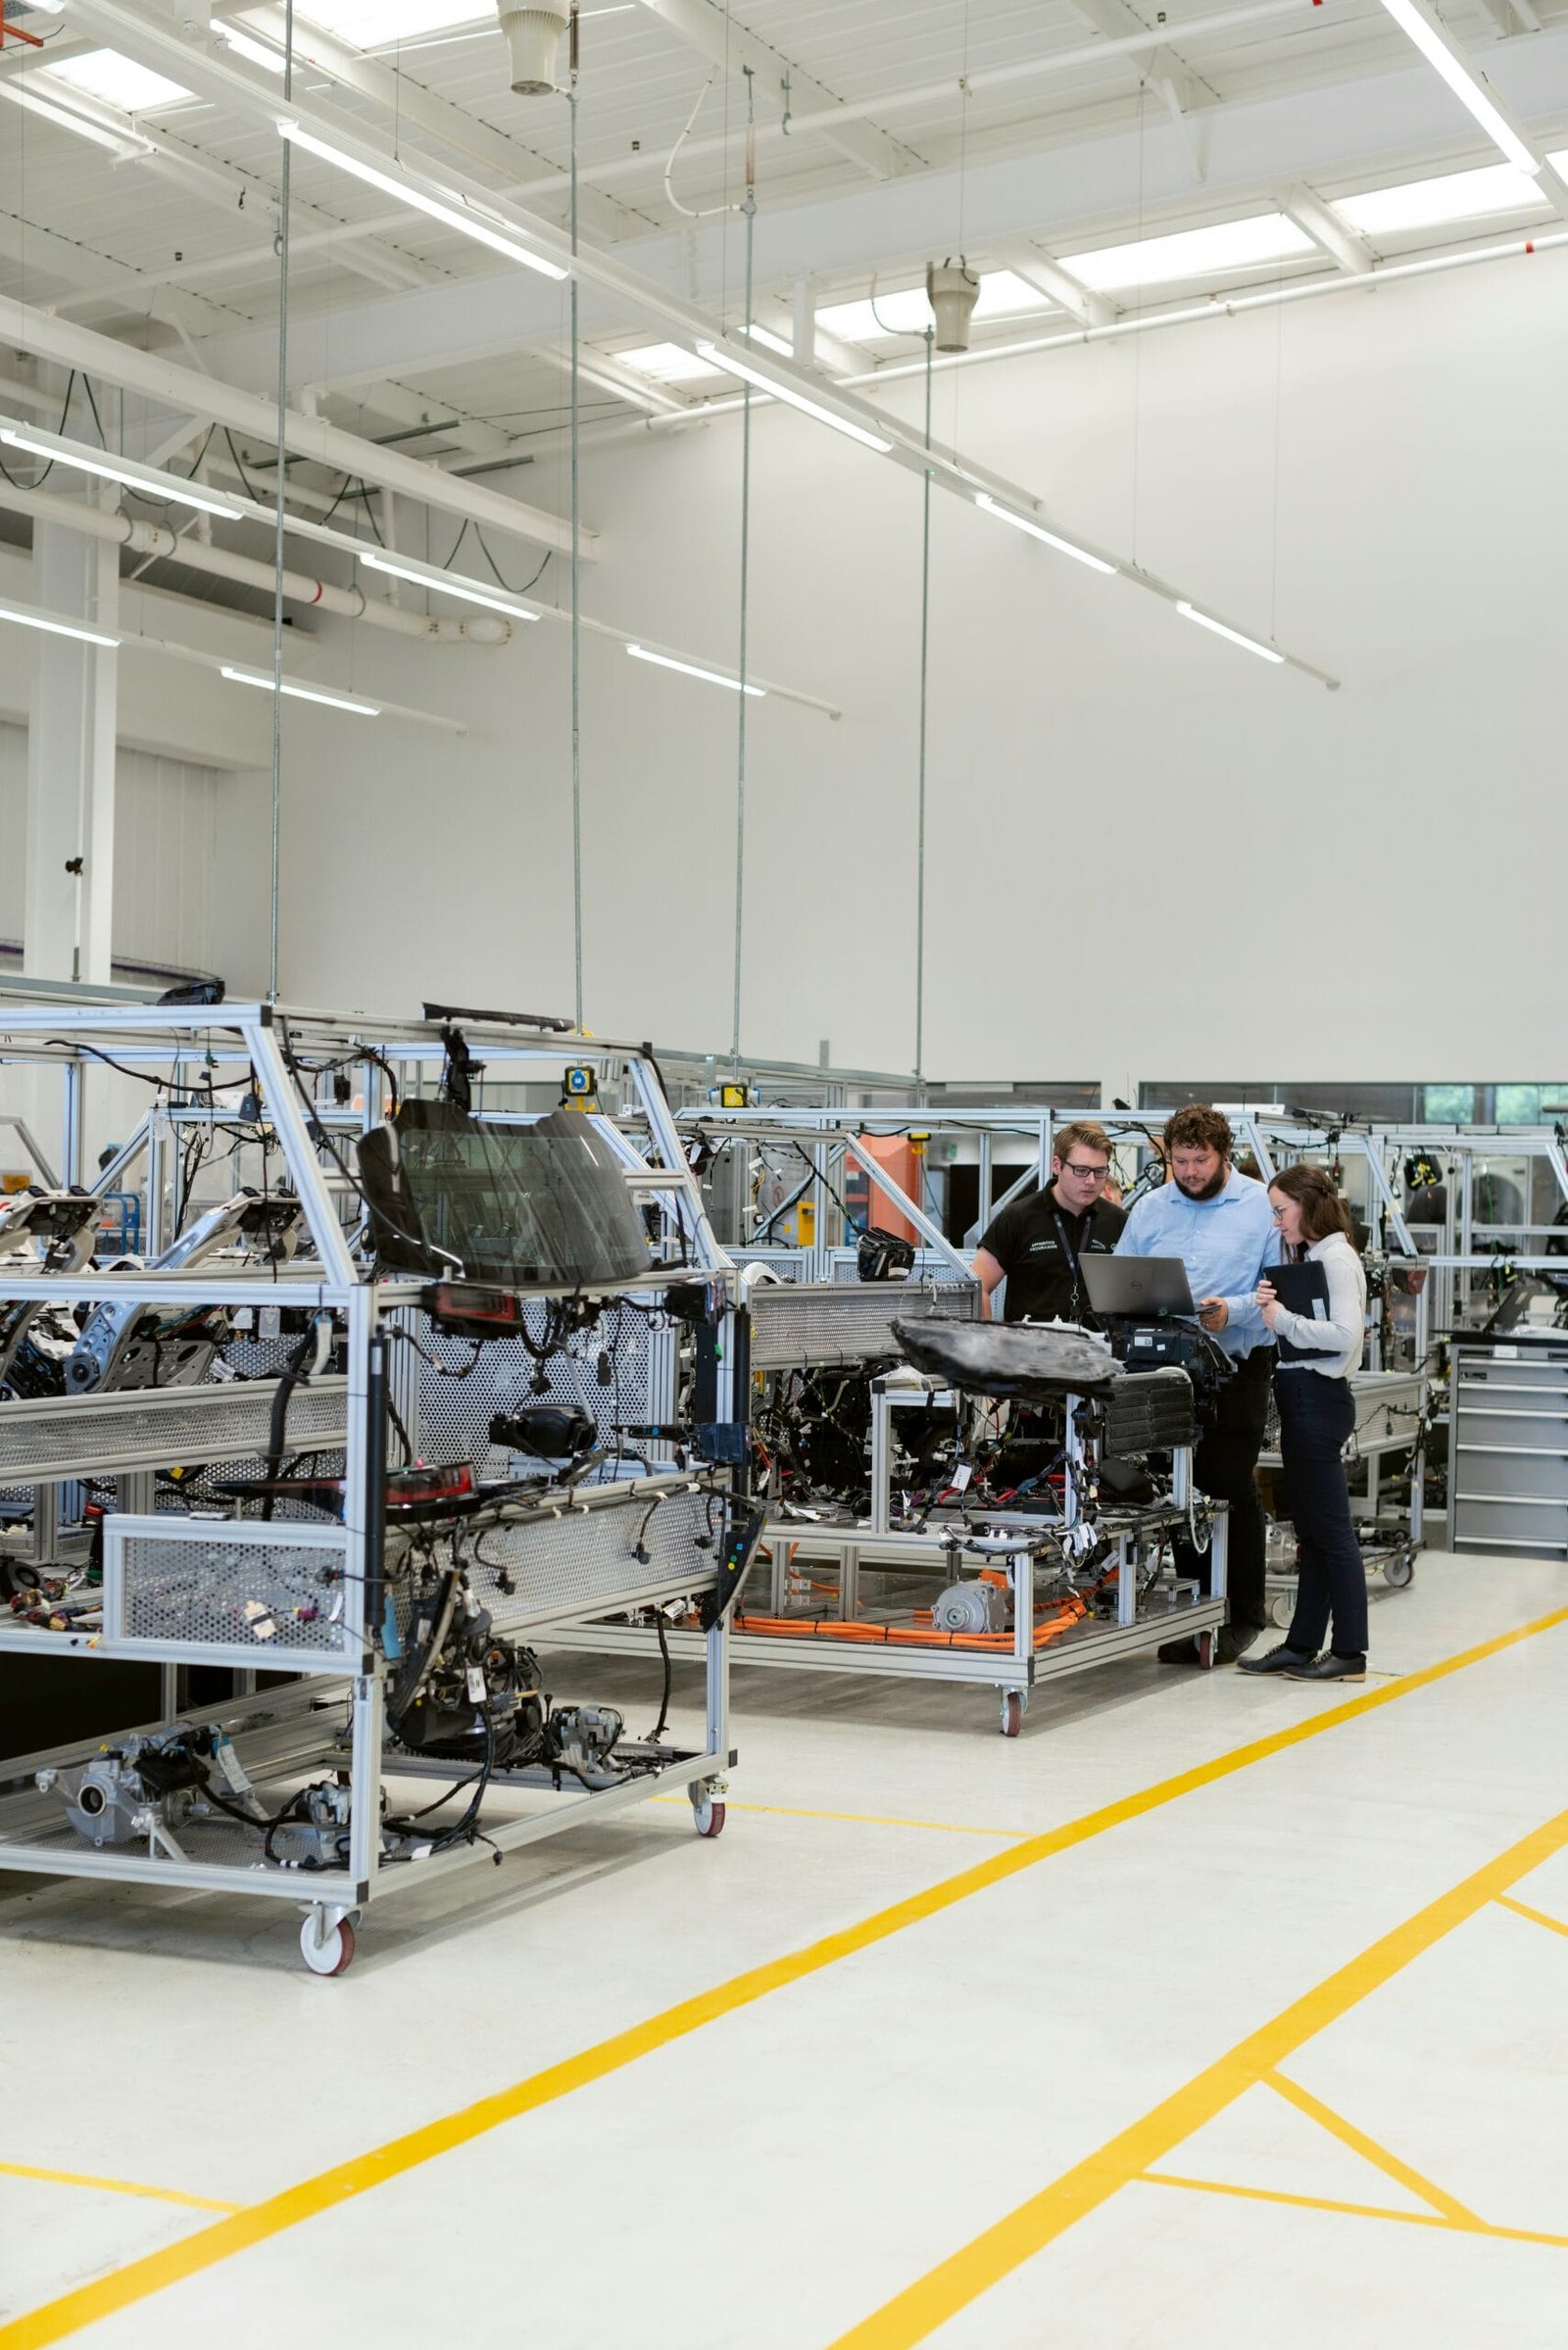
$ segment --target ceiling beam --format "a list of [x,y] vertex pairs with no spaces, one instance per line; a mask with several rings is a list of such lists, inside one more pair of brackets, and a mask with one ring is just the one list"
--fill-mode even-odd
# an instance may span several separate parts
[[[479,487],[466,486],[443,473],[289,407],[279,415],[276,403],[177,365],[160,354],[148,353],[5,296],[0,296],[0,343],[136,391],[167,408],[179,409],[275,446],[280,425],[287,450],[349,475],[380,483],[416,500],[541,546],[569,550],[572,537],[567,521]],[[579,552],[589,560],[599,553],[595,533],[581,531]]]
[[1367,241],[1346,223],[1313,190],[1298,182],[1291,187],[1281,202],[1281,210],[1348,274],[1371,275],[1375,254]]
[[[1413,56],[1362,80],[1216,105],[1205,116],[1209,197],[1243,204],[1275,202],[1279,186],[1451,167],[1456,148],[1453,100],[1437,75]],[[1128,220],[1130,187],[1143,185],[1145,233],[1190,220],[1193,198],[1189,166],[1171,124],[1152,122],[991,162],[971,163],[963,178],[967,249],[981,261],[1040,236],[1056,248],[1092,241]],[[560,294],[520,269],[501,271],[291,322],[291,348],[303,377],[319,382],[397,378],[560,340]],[[756,224],[756,284],[784,298],[800,278],[843,284],[922,264],[949,239],[959,191],[956,171],[932,171],[760,215]],[[632,249],[637,278],[654,294],[720,310],[727,290],[723,222],[710,222],[642,240]],[[1568,115],[1568,26],[1498,46],[1491,63],[1494,82],[1515,81],[1534,115]],[[211,338],[212,365],[224,379],[265,389],[275,371],[275,333],[259,327]],[[585,275],[580,292],[582,332],[589,337],[624,332],[645,315]]]
[[1082,322],[1093,325],[1107,323],[1119,314],[1116,305],[1103,295],[1081,285],[1065,271],[1054,258],[1029,242],[995,246],[995,258],[1033,287]]
[[[810,106],[831,109],[837,102],[834,94],[762,39],[733,24],[726,10],[712,5],[712,0],[641,0],[644,7],[677,36],[712,64],[737,73],[749,67],[765,87],[779,89],[791,112]],[[888,180],[919,166],[920,158],[868,121],[858,120],[838,126],[824,122],[820,135],[874,179]]]
[[[1200,110],[1217,103],[1217,93],[1198,76],[1167,44],[1152,51],[1141,72],[1159,91],[1174,114]],[[1075,14],[1112,40],[1147,34],[1149,28],[1127,0],[1068,0]]]

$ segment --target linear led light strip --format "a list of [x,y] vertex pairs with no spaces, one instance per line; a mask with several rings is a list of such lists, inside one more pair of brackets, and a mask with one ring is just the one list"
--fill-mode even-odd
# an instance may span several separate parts
[[1119,566],[1055,534],[1038,523],[1004,506],[989,494],[984,492],[976,494],[975,503],[978,507],[1065,555],[1102,573],[1115,575]]
[[625,650],[630,657],[709,682],[756,698],[765,698],[766,689],[750,683],[742,684],[739,678],[653,651],[637,643],[627,643]]
[[838,411],[811,398],[752,363],[741,359],[711,341],[696,340],[693,345],[697,355],[718,369],[731,374],[793,407],[878,453],[890,454],[895,443]]
[[499,216],[487,216],[463,196],[427,190],[417,179],[386,171],[358,154],[317,137],[292,119],[280,118],[275,127],[284,139],[453,229],[556,281],[565,280],[569,271],[524,245]]
[[0,423],[0,441],[14,448],[74,469],[141,491],[156,499],[178,503],[225,519],[241,519],[242,508],[207,490],[194,488],[181,477],[104,452],[95,452],[37,428]]
[[1283,664],[1286,657],[1277,650],[1201,612],[1185,599],[1176,599],[1176,610],[1183,616],[1272,663]]
[[510,617],[532,622],[539,619],[540,613],[507,592],[461,574],[455,575],[401,556],[395,557],[355,545],[358,562],[373,570],[505,613]]
[[381,705],[360,698],[340,695],[288,680],[276,681],[272,676],[223,664],[219,673],[229,681],[318,704],[355,714],[378,717],[381,713]]
[[25,606],[0,601],[0,621],[8,621],[39,631],[76,640],[107,649],[117,649],[122,641],[121,636],[62,620]]
[[1419,50],[1504,156],[1522,171],[1536,177],[1544,168],[1526,141],[1483,88],[1463,53],[1422,0],[1381,0],[1391,19]]

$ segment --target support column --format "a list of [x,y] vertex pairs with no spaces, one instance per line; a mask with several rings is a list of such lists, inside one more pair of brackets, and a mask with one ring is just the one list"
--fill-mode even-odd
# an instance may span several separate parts
[[[111,976],[111,926],[114,861],[117,651],[39,631],[35,636],[28,746],[24,940],[26,976],[107,983]],[[33,534],[32,602],[61,620],[113,633],[118,624],[119,552],[117,545],[38,521]]]

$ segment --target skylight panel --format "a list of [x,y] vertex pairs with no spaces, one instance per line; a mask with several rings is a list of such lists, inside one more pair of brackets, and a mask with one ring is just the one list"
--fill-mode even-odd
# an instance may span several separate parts
[[1367,236],[1427,228],[1496,214],[1549,208],[1538,181],[1505,163],[1384,188],[1333,201],[1333,210],[1353,228]]
[[44,81],[53,79],[128,114],[154,111],[193,101],[195,93],[174,81],[106,47],[38,70]]
[[[867,300],[825,306],[816,312],[817,324],[829,335],[846,342],[869,341],[893,334],[923,335],[932,318],[924,285],[890,293],[878,293],[874,306]],[[1040,312],[1053,308],[1050,299],[1012,270],[983,271],[974,316],[978,319]]]
[[1133,243],[1059,258],[1061,266],[1082,284],[1094,290],[1114,290],[1149,286],[1232,273],[1318,252],[1309,236],[1282,214],[1270,213],[1212,226],[1144,239]]
[[300,0],[298,16],[363,51],[403,40],[414,40],[462,25],[483,24],[488,29],[497,30],[495,11],[472,0]]
[[718,372],[710,364],[672,342],[663,342],[612,354],[619,362],[641,373],[669,383],[715,376]]

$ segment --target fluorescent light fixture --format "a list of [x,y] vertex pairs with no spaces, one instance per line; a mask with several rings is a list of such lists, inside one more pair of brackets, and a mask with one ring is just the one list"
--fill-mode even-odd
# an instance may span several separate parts
[[98,123],[65,106],[55,104],[15,75],[0,76],[0,93],[27,112],[91,142],[122,161],[144,157],[154,152],[151,143],[129,131],[120,132]]
[[281,137],[355,176],[379,191],[554,280],[565,280],[569,271],[525,246],[498,216],[487,216],[461,194],[432,194],[417,182],[370,163],[305,130],[296,121],[279,118],[277,127]]
[[101,48],[53,64],[38,67],[42,78],[58,81],[129,115],[192,102],[195,92],[110,48]]
[[974,500],[978,507],[1061,553],[1103,574],[1115,574],[1118,566],[1075,545],[1003,505],[987,493],[979,493]]
[[1422,0],[1381,0],[1386,12],[1421,52],[1501,153],[1520,171],[1534,177],[1542,168],[1525,142],[1487,93],[1462,51]]
[[717,367],[881,454],[891,453],[893,441],[843,416],[790,385],[786,385],[709,341],[698,341],[695,347],[698,354]]
[[0,602],[0,619],[47,633],[76,640],[107,649],[117,649],[122,642],[119,636],[57,619],[23,606]]
[[1161,284],[1250,269],[1299,256],[1317,256],[1320,250],[1303,230],[1282,213],[1274,212],[1202,228],[1143,239],[1128,244],[1061,257],[1059,266],[1091,290],[1110,290]]
[[749,339],[779,356],[789,359],[794,358],[794,349],[791,342],[763,325],[755,322],[742,330]]
[[270,692],[275,690],[287,697],[308,701],[356,714],[378,716],[382,713],[380,705],[360,698],[348,697],[284,680],[279,684],[271,676],[223,665],[219,673],[227,680]]
[[1180,614],[1272,663],[1282,664],[1285,658],[1280,652],[1232,628],[1199,610],[1188,601],[1178,599],[1175,607]]
[[449,573],[432,564],[422,564],[414,560],[390,556],[377,549],[357,548],[358,560],[368,567],[459,599],[506,613],[510,617],[530,621],[538,620],[539,614],[508,592],[463,575]]
[[1373,190],[1354,196],[1333,199],[1333,210],[1350,226],[1367,236],[1417,230],[1487,216],[1545,208],[1548,202],[1538,181],[1508,165],[1496,165]]
[[691,351],[672,342],[662,342],[612,354],[618,362],[640,372],[664,381],[677,382],[707,377],[718,371],[712,363],[696,358]]
[[43,430],[0,423],[0,440],[10,446],[60,465],[138,490],[147,496],[187,506],[225,519],[241,519],[242,508],[207,490],[193,487],[182,478],[105,452],[93,452]]
[[[933,317],[925,290],[922,285],[876,296],[874,306],[870,299],[824,306],[816,311],[816,322],[826,333],[843,342],[870,341],[896,334],[923,335]],[[1049,298],[1012,270],[984,271],[973,315],[976,319],[1043,312],[1054,307]]]
[[246,33],[235,25],[220,24],[213,25],[213,30],[236,55],[270,73],[280,76],[286,72],[286,60],[282,53]]
[[630,657],[706,681],[754,698],[765,698],[766,690],[749,683],[743,687],[738,679],[708,668],[654,652],[633,642],[625,647]]

